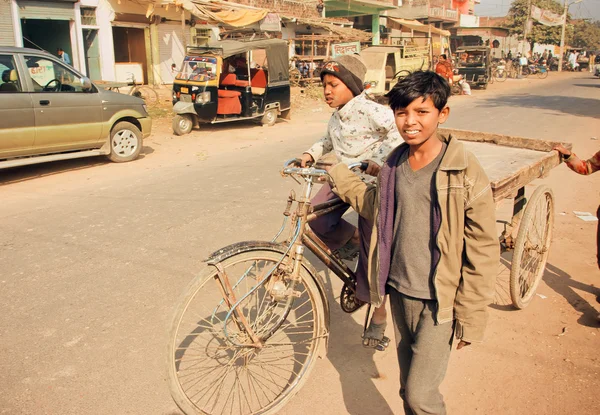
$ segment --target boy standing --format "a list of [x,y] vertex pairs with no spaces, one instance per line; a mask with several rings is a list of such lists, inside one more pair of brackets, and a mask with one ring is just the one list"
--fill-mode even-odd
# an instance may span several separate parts
[[[301,158],[303,167],[310,162],[314,162],[328,153],[334,153],[342,162],[349,163],[358,161],[369,160],[369,167],[365,173],[376,177],[385,157],[403,141],[396,127],[392,110],[369,99],[363,86],[367,68],[358,55],[344,55],[326,63],[321,70],[320,76],[323,84],[326,103],[332,108],[336,108],[329,122],[326,135],[303,154]],[[357,278],[357,298],[365,302],[369,301],[369,289],[367,279],[367,262],[372,223],[359,216],[358,229],[341,218],[344,210],[339,210],[313,220],[310,224],[311,228],[330,249],[335,250],[347,245],[359,248],[359,258],[356,272]],[[386,326],[385,307],[379,307],[375,311],[363,340],[364,347],[376,347],[383,339]],[[312,201],[313,205],[320,204],[337,197],[325,183]]]
[[368,264],[371,303],[377,306],[381,303],[386,291],[390,294],[390,303],[394,322],[401,383],[400,393],[406,414],[445,414],[445,406],[439,387],[445,375],[454,336],[460,340],[457,349],[482,340],[487,318],[487,305],[492,301],[495,277],[499,260],[499,248],[495,219],[495,207],[488,178],[475,157],[455,138],[438,136],[438,124],[445,122],[449,114],[447,102],[451,90],[445,79],[433,72],[416,72],[401,80],[387,95],[395,116],[395,122],[405,142],[391,152],[381,170],[376,186],[365,184],[342,164],[329,168],[335,192],[361,215],[377,224],[373,229]]

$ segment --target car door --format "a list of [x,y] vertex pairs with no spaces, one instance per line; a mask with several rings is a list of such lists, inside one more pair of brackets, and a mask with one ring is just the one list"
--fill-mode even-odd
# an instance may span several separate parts
[[82,76],[52,57],[45,55],[24,55],[27,73],[34,89],[31,95],[35,117],[35,137],[34,146],[37,151],[46,151],[50,152],[76,150],[99,147],[102,128],[102,105],[100,95],[94,86],[91,90],[84,90]]
[[33,106],[31,97],[19,72],[16,62],[17,55],[9,54],[0,54],[0,158],[4,158],[27,155],[31,152],[35,137],[35,123]]

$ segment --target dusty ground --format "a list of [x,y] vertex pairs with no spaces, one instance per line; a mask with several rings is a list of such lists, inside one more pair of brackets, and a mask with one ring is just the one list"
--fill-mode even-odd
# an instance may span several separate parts
[[[282,161],[305,150],[324,131],[330,111],[320,102],[297,97],[292,120],[267,129],[252,123],[202,127],[186,137],[173,137],[168,116],[155,122],[154,134],[145,143],[144,156],[136,162],[118,165],[98,160],[76,160],[1,172],[0,236],[2,272],[0,282],[0,414],[177,414],[167,391],[163,359],[166,335],[176,299],[201,265],[200,260],[219,247],[244,239],[268,239],[278,228],[284,199],[292,184],[276,176]],[[577,220],[572,210],[595,212],[600,196],[598,177],[577,176],[561,165],[545,179],[528,186],[528,195],[536,184],[547,183],[555,192],[556,210],[553,242],[546,273],[531,306],[519,312],[508,306],[506,265],[500,267],[496,295],[486,342],[453,353],[443,389],[450,414],[598,414],[600,410],[597,394],[600,384],[598,304],[600,273],[595,265],[595,224]],[[598,150],[600,133],[600,82],[583,74],[552,74],[548,79],[509,80],[468,96],[452,97],[450,127],[574,142],[576,153],[587,156]],[[319,267],[330,293],[332,329],[328,355],[319,361],[306,385],[281,413],[291,415],[311,413],[352,414],[401,414],[394,350],[378,353],[361,348],[359,339],[364,311],[347,316],[335,303],[341,285]],[[499,217],[507,216],[511,207],[507,204],[499,209]]]

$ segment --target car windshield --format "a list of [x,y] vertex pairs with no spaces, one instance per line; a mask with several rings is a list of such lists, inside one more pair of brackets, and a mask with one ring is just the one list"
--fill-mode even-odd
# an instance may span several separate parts
[[213,57],[191,56],[187,56],[184,60],[182,67],[175,79],[184,80],[191,80],[204,82],[216,79],[217,75],[217,58]]
[[459,68],[474,67],[485,67],[485,52],[481,51],[463,51],[458,53],[459,58],[458,65]]

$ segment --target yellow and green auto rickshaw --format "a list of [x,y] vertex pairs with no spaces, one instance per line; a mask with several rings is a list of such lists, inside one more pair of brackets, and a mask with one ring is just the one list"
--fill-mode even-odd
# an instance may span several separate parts
[[254,119],[260,120],[263,125],[273,125],[278,117],[289,118],[290,108],[290,94],[288,45],[286,41],[278,39],[246,40],[225,40],[198,47],[189,47],[183,63],[173,83],[173,100],[174,108],[173,129],[175,134],[180,135],[189,133],[193,127],[203,123],[218,123]]

